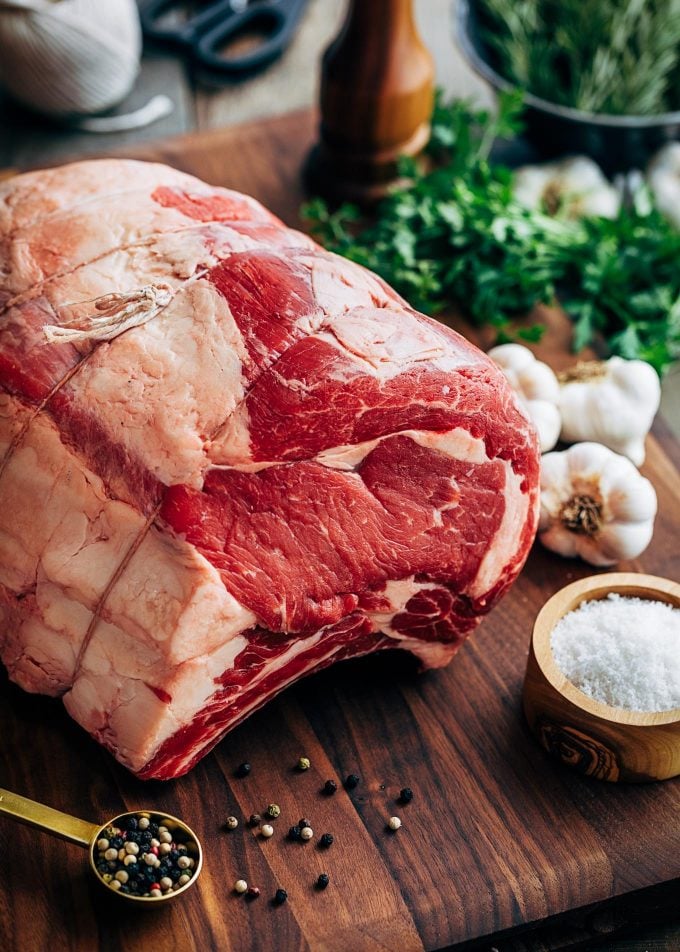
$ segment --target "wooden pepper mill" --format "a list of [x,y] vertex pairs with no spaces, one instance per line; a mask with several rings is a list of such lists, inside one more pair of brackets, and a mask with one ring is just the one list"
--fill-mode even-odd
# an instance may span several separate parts
[[431,56],[421,40],[414,21],[412,0],[350,0],[347,16],[339,34],[326,51],[322,60],[320,141],[309,156],[304,173],[309,190],[335,201],[346,200],[369,203],[382,198],[397,178],[397,159],[403,155],[414,155],[421,151],[428,139],[434,87],[434,69]]

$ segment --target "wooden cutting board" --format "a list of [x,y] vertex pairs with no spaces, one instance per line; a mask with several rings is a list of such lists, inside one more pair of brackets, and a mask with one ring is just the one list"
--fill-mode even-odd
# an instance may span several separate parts
[[[231,734],[188,777],[169,783],[137,781],[71,722],[59,702],[23,694],[2,676],[0,702],[0,785],[94,821],[133,808],[153,808],[186,818],[205,842],[207,865],[197,888],[173,908],[143,914],[118,908],[88,877],[85,852],[30,829],[0,820],[0,941],[4,949],[239,950],[431,950],[468,942],[498,949],[560,948],[593,935],[611,933],[637,916],[667,915],[680,891],[680,783],[673,781],[644,786],[611,785],[585,779],[549,759],[527,732],[519,703],[532,621],[545,600],[559,588],[591,570],[536,548],[516,586],[445,670],[418,675],[408,659],[396,654],[338,666],[291,689]],[[313,117],[308,113],[153,145],[135,155],[167,162],[207,180],[251,193],[293,225],[300,200],[298,169],[313,136]],[[680,578],[680,448],[662,422],[657,422],[644,469],[659,496],[659,515],[653,542],[641,558],[620,568]],[[244,818],[275,800],[283,810],[273,838],[264,842],[243,826],[229,834],[220,829],[227,814]],[[328,852],[286,841],[285,830],[302,816],[310,817],[317,834],[332,832],[336,841]],[[543,352],[554,365],[568,363],[565,321],[553,312]],[[357,772],[362,782],[351,795],[320,796],[323,781]],[[233,882],[241,876],[261,888],[261,898],[249,904],[231,892]],[[394,803],[400,787],[412,786],[415,800],[405,808]],[[276,909],[268,901],[279,885],[288,890],[289,903]],[[385,832],[386,819],[397,812],[404,822],[396,836]],[[332,884],[321,894],[312,887],[320,871],[329,872]],[[234,778],[235,766],[247,759],[254,769],[247,779]],[[301,775],[292,769],[301,754],[311,758],[313,768]],[[540,929],[540,940],[521,938],[526,931]]]

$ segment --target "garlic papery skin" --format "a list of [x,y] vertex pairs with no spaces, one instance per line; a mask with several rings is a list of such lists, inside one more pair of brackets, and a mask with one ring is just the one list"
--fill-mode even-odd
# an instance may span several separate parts
[[680,142],[671,142],[664,146],[652,159],[647,170],[647,181],[653,196],[656,207],[676,228],[680,229]]
[[644,361],[613,357],[608,360],[583,362],[557,376],[560,386],[559,406],[562,420],[561,439],[565,442],[593,441],[600,443],[632,460],[639,467],[645,460],[645,439],[659,406],[661,394],[659,377],[653,368]]
[[589,217],[617,218],[622,198],[618,191],[606,178],[596,163],[586,157],[576,156],[562,161],[535,166],[523,166],[515,172],[513,188],[514,197],[524,207],[572,220]]
[[640,474],[629,460],[596,443],[579,443],[562,452],[547,453],[541,460],[541,505],[538,537],[545,547],[565,557],[578,557],[595,566],[607,566],[639,556],[651,541],[657,506],[657,498],[652,484]]
[[561,419],[558,407],[560,396],[560,390],[557,378],[550,367],[537,359],[529,349],[520,344],[508,343],[492,348],[487,355],[499,366],[512,388],[520,398],[537,430],[541,453],[546,452],[554,447],[559,437],[561,425]]

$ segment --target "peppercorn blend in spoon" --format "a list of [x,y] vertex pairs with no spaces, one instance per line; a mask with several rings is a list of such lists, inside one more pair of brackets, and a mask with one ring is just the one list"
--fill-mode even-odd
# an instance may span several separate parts
[[101,826],[76,818],[14,793],[0,788],[0,813],[88,849],[91,869],[102,885],[122,898],[137,902],[156,903],[174,898],[187,890],[197,879],[202,867],[203,855],[199,839],[184,822],[172,816],[144,811],[123,813]]

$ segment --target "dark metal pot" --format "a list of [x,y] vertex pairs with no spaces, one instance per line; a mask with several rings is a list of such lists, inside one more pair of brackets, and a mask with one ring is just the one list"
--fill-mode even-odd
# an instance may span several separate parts
[[[525,91],[525,135],[535,149],[546,158],[565,155],[582,154],[589,156],[609,175],[645,166],[650,157],[666,142],[680,138],[680,110],[655,116],[624,116],[591,113],[551,103]],[[474,0],[458,0],[455,13],[455,32],[458,45],[472,68],[496,90],[510,90],[514,85],[499,75],[489,63],[491,57],[480,35]]]

